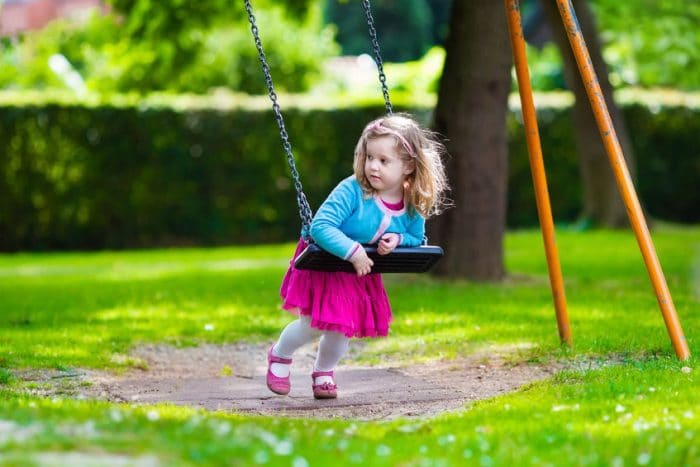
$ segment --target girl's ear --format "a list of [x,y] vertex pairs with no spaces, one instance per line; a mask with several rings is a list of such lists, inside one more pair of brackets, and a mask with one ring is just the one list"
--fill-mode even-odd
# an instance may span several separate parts
[[403,174],[405,175],[409,175],[415,171],[415,162],[414,160],[410,160],[404,164],[404,169]]

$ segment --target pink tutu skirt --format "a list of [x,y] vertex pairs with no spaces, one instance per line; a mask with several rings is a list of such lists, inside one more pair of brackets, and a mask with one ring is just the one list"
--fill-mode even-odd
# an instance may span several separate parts
[[320,330],[339,332],[349,337],[378,337],[387,335],[392,316],[390,304],[380,274],[371,274],[360,277],[353,273],[300,270],[293,267],[293,261],[308,245],[302,238],[298,244],[289,268],[283,279],[280,292],[283,301],[282,308],[291,312],[311,317],[311,326]]

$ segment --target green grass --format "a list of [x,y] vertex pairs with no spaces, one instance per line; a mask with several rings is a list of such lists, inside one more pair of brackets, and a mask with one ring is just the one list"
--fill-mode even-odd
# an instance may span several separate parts
[[[370,341],[358,358],[370,363],[384,357],[419,362],[519,347],[513,361],[566,360],[580,367],[507,395],[476,403],[462,411],[429,419],[379,422],[299,420],[212,413],[164,405],[144,407],[29,396],[12,373],[23,368],[120,368],[139,363],[128,358],[129,348],[140,343],[166,342],[175,345],[195,345],[201,342],[272,341],[291,317],[279,309],[278,285],[294,245],[216,249],[186,249],[126,252],[0,255],[0,464],[160,463],[164,465],[226,464],[318,465],[325,463],[388,465],[697,465],[700,461],[700,399],[695,355],[688,362],[677,362],[633,235],[629,231],[561,232],[557,233],[575,346],[571,351],[559,346],[541,238],[537,231],[510,232],[506,242],[506,263],[511,276],[501,285],[438,280],[425,276],[385,276],[395,315],[390,338]],[[700,228],[663,227],[654,232],[654,241],[693,355],[700,351],[697,334],[700,329]],[[615,365],[589,365],[612,358]]]

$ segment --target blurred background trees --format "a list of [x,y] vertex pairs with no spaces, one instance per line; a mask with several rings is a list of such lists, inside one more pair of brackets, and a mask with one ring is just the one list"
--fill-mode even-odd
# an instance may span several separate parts
[[[82,78],[87,89],[101,93],[118,92],[146,93],[156,91],[204,93],[219,88],[251,93],[265,92],[259,81],[256,58],[251,50],[246,18],[241,3],[218,0],[204,0],[193,4],[178,1],[158,2],[147,0],[107,0],[110,12],[104,16],[97,12],[81,23],[58,19],[43,29],[3,38],[0,54],[0,89],[65,89],[70,87],[49,66],[49,56],[61,53]],[[663,86],[689,90],[700,88],[700,3],[677,0],[589,0],[596,19],[612,85],[616,88],[628,86],[653,87]],[[295,92],[305,92],[324,80],[323,65],[327,59],[340,55],[358,55],[369,51],[365,21],[358,4],[348,0],[326,0],[322,2],[261,0],[254,3],[262,24],[276,25],[265,29],[265,45],[280,89]],[[409,4],[393,0],[376,0],[372,2],[385,60],[396,63],[415,62],[427,57],[432,49],[444,45],[452,0],[410,0]],[[529,50],[534,89],[544,91],[566,88],[561,57],[554,42]],[[433,55],[430,71],[434,93],[443,63]],[[534,7],[534,0],[525,0],[522,7],[526,25]],[[406,80],[391,85],[410,86],[410,78]]]
[[[107,7],[79,21],[57,19],[42,28],[5,36],[0,43],[0,95],[29,90],[47,95],[72,95],[107,104],[99,108],[55,109],[51,104],[5,106],[0,121],[0,136],[10,143],[1,165],[7,176],[0,180],[0,229],[14,230],[16,249],[37,244],[74,247],[81,221],[89,231],[90,246],[98,247],[105,237],[103,229],[122,225],[132,230],[129,239],[112,238],[110,245],[147,245],[168,242],[218,242],[240,233],[240,223],[225,195],[227,184],[214,191],[204,175],[190,180],[186,175],[202,168],[203,153],[218,161],[230,161],[230,144],[207,140],[214,135],[236,135],[235,147],[260,160],[266,160],[258,148],[268,147],[271,129],[231,128],[227,116],[201,115],[198,108],[159,109],[158,119],[144,111],[150,98],[183,94],[212,96],[213,101],[251,102],[245,95],[266,93],[242,2],[200,1],[107,0]],[[503,274],[501,242],[504,226],[533,226],[536,221],[517,113],[508,112],[506,96],[516,89],[509,72],[510,46],[501,40],[506,30],[501,2],[475,2],[470,9],[454,8],[451,0],[372,1],[392,97],[402,107],[419,113],[450,141],[452,186],[459,205],[436,223],[437,241],[461,252],[442,264],[472,278],[496,278]],[[295,101],[307,103],[298,122],[290,119],[296,147],[321,149],[326,160],[339,160],[353,144],[344,137],[356,134],[367,107],[381,101],[368,40],[364,15],[357,1],[255,0],[254,5],[277,91],[300,94]],[[592,46],[593,59],[607,66],[610,88],[618,90],[669,87],[682,91],[700,90],[700,5],[679,0],[575,0]],[[585,160],[603,160],[599,146],[585,144],[598,139],[590,118],[585,126],[576,116],[589,115],[575,71],[560,35],[538,36],[538,25],[550,23],[534,0],[524,0],[521,8],[532,45],[528,51],[534,90],[548,93],[540,110],[546,157],[557,157],[549,166],[555,211],[571,222],[579,215],[600,225],[619,225],[622,209],[610,201],[616,190],[585,185],[603,178],[586,173]],[[640,187],[654,215],[673,213],[672,220],[697,221],[699,192],[693,153],[691,112],[660,110],[658,104],[645,102],[625,110],[635,118],[634,148],[646,155]],[[161,171],[172,170],[172,195],[183,184],[190,198],[157,199],[149,190],[150,174],[128,209],[150,210],[143,221],[161,218],[152,213],[169,213],[156,225],[131,226],[134,214],[114,207],[71,208],[63,171],[72,172],[75,194],[86,185],[86,173],[101,181],[100,171],[73,162],[78,147],[85,163],[105,157],[104,164],[117,163],[112,148],[123,147],[122,137],[110,128],[117,120],[130,129],[131,146],[147,151],[136,160],[159,165]],[[290,188],[279,167],[265,164],[273,183],[251,197],[265,205],[256,211],[264,217],[253,222],[245,238],[260,238],[256,229],[282,225],[278,198]],[[338,168],[320,164],[311,189],[325,194]],[[258,120],[259,105],[237,104],[230,121],[272,121]],[[59,170],[43,159],[49,147],[61,147],[49,155],[65,165]],[[194,198],[203,201],[180,216],[170,206],[187,207]],[[63,241],[52,243],[57,221],[65,227]],[[110,99],[125,98],[136,108],[113,107]],[[336,134],[333,146],[317,139],[317,134]],[[339,107],[336,113],[312,107],[314,102]],[[1,5],[0,18],[7,9],[28,2],[8,1]],[[577,172],[569,163],[576,158],[575,140],[582,159]],[[491,182],[495,191],[478,193],[481,181]],[[148,144],[155,144],[162,159],[149,157]],[[465,264],[472,264],[485,274],[459,270]],[[491,92],[496,98],[490,103],[476,99]],[[352,117],[337,102],[352,103]],[[87,113],[80,124],[66,116]],[[605,194],[589,204],[586,193]],[[576,123],[564,122],[571,107]],[[167,116],[169,132],[157,123]],[[327,124],[346,126],[337,134]],[[196,232],[179,229],[182,225],[197,226]],[[466,129],[482,131],[465,139]],[[317,117],[314,133],[305,131]],[[582,191],[576,177],[584,171]],[[488,245],[473,241],[477,237],[490,240]],[[253,171],[242,179],[258,179]],[[121,213],[119,219],[99,215]],[[36,228],[42,218],[41,241]],[[211,167],[212,178],[222,168]],[[495,144],[471,145],[475,140]],[[144,239],[136,234],[151,231]]]
[[[245,12],[240,3],[209,0],[198,2],[154,2],[147,0],[114,0],[109,2],[111,13],[104,15],[97,11],[81,24],[60,18],[39,31],[26,32],[15,38],[4,38],[2,50],[2,62],[7,65],[0,70],[0,89],[71,89],[71,84],[63,81],[51,67],[49,58],[57,54],[64,57],[70,65],[82,78],[86,90],[101,93],[146,93],[160,91],[179,93],[206,93],[219,87],[245,93],[264,93],[256,51],[251,45],[250,33]],[[334,42],[333,27],[321,23],[321,8],[310,4],[308,8],[297,8],[293,2],[282,6],[270,1],[261,1],[258,13],[264,23],[276,24],[265,33],[265,46],[280,89],[302,93],[319,80],[323,62],[327,58],[338,54],[340,47]]]

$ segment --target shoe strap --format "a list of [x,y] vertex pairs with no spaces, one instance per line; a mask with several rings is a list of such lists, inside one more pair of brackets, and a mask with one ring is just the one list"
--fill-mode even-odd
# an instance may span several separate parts
[[331,369],[331,371],[316,371],[311,374],[311,377],[314,378],[322,376],[327,376],[334,377],[334,373]]
[[271,363],[292,364],[292,359],[290,358],[284,358],[276,356],[272,353],[272,347],[268,353],[268,361]]
[[313,383],[312,388],[313,390],[317,389],[324,390],[328,391],[337,390],[337,385],[333,383],[331,383],[326,382],[318,385]]

